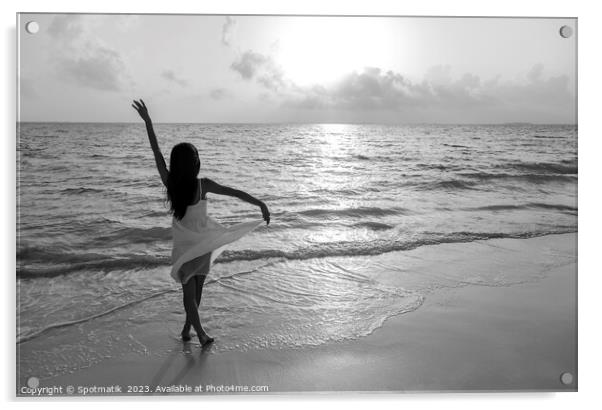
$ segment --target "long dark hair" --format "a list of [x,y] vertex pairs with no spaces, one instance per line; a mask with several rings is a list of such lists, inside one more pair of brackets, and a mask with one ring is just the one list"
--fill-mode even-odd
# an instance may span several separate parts
[[194,200],[198,185],[198,181],[197,176],[200,169],[200,161],[196,147],[189,143],[184,142],[174,146],[170,155],[170,166],[167,187],[167,199],[170,204],[170,211],[176,219],[181,220],[184,216],[186,212],[187,206],[192,204]]

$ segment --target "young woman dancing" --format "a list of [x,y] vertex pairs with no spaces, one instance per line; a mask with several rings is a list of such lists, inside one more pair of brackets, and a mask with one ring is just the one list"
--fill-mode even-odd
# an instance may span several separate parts
[[[132,105],[144,121],[155,160],[161,179],[167,190],[167,198],[170,204],[170,212],[173,216],[172,221],[173,244],[171,277],[182,284],[184,309],[186,313],[186,321],[180,335],[185,342],[191,340],[190,327],[194,328],[202,347],[214,341],[203,329],[198,312],[204,283],[212,263],[226,245],[240,238],[261,224],[270,222],[270,215],[267,205],[246,192],[221,185],[208,178],[198,178],[201,164],[196,146],[186,142],[180,143],[173,147],[170,156],[170,166],[168,170],[163,156],[159,148],[151,119],[144,101],[134,101]],[[231,196],[260,207],[263,219],[226,227],[207,215],[207,193]]]

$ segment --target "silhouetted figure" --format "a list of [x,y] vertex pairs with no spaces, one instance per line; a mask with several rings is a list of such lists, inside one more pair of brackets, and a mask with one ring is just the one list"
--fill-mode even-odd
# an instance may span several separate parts
[[167,198],[170,204],[170,212],[173,216],[172,225],[174,240],[172,256],[172,277],[183,285],[183,302],[186,314],[186,322],[180,335],[185,342],[191,340],[189,328],[194,327],[202,346],[215,341],[203,330],[198,312],[204,283],[212,262],[219,252],[219,248],[238,239],[256,227],[261,221],[248,222],[226,227],[207,215],[207,193],[231,196],[260,207],[264,219],[269,225],[270,217],[268,208],[263,202],[244,192],[221,185],[207,178],[198,179],[200,168],[200,161],[197,149],[191,143],[180,143],[174,146],[170,155],[170,167],[168,171],[163,155],[159,148],[149,113],[144,102],[140,100],[132,104],[145,123],[150,143],[161,179],[167,190]]

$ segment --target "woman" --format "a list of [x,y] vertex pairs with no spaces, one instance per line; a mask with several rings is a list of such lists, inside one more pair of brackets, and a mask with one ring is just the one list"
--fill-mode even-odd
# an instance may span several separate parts
[[198,312],[204,282],[213,261],[228,243],[235,241],[261,224],[262,220],[243,223],[228,227],[224,227],[206,213],[207,202],[206,197],[207,193],[232,196],[260,207],[264,219],[268,225],[271,218],[267,206],[261,201],[242,191],[223,186],[207,178],[197,179],[200,168],[200,162],[197,150],[191,143],[179,143],[171,150],[169,171],[159,148],[148,111],[144,101],[134,101],[133,106],[144,121],[155,160],[161,179],[167,190],[167,198],[170,204],[170,211],[173,215],[172,228],[174,243],[172,254],[172,277],[182,284],[184,306],[186,314],[186,322],[181,333],[183,341],[190,341],[190,327],[194,327],[200,342],[204,346],[214,341],[202,328]]

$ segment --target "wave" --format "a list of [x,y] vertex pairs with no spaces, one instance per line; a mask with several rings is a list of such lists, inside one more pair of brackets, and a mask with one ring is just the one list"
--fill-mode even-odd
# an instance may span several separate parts
[[326,221],[324,219],[320,219],[313,221],[306,220],[300,223],[298,220],[290,218],[279,218],[277,224],[271,224],[269,227],[269,232],[276,232],[296,230],[306,231],[312,229],[324,229],[325,227],[329,227],[357,229],[367,229],[375,231],[381,231],[395,228],[395,226],[385,223],[374,221],[365,221],[354,223],[347,223],[334,219]]
[[40,260],[38,261],[51,260],[60,263],[82,262],[91,261],[101,258],[105,258],[105,255],[94,253],[70,254],[66,246],[57,246],[56,251],[50,251],[48,247],[32,246],[23,246],[18,249],[16,254],[17,260]]
[[332,189],[320,188],[318,189],[312,190],[311,193],[315,193],[319,195],[321,194],[325,194],[335,196],[342,196],[340,195],[348,196],[352,196],[359,195],[365,190],[363,189],[344,189],[346,188],[340,189]]
[[476,207],[463,208],[463,210],[474,211],[489,210],[489,211],[512,210],[516,210],[531,209],[536,208],[553,210],[572,213],[577,211],[577,207],[559,204],[535,203],[528,203],[520,205],[505,204]]
[[556,136],[538,135],[533,135],[533,138],[544,139],[564,139],[565,137],[560,136]]
[[[101,246],[121,244],[140,244],[171,241],[172,236],[170,227],[154,226],[150,228],[126,226],[122,222],[103,217],[99,217],[91,219],[75,220],[67,222],[63,219],[53,220],[34,226],[37,228],[55,228],[63,234],[84,235],[84,242],[79,244],[81,246],[90,246],[94,247]],[[152,211],[142,216],[152,216],[156,214],[160,216],[165,216],[164,213]],[[56,246],[73,247],[74,245],[61,244],[58,240],[54,245]],[[40,252],[44,253],[44,249],[36,249],[36,252]],[[29,252],[26,246],[21,252]]]
[[93,242],[100,243],[104,243],[112,241],[117,241],[121,243],[147,243],[161,241],[168,241],[172,239],[171,227],[153,227],[149,228],[129,227],[122,227],[124,228],[119,228],[105,235],[96,237]]
[[[138,227],[134,226],[126,226],[121,222],[102,217],[92,219],[73,221],[67,227],[62,219],[55,223],[47,222],[42,225],[46,229],[53,227],[62,228],[63,233],[69,234],[84,235],[86,239],[82,246],[99,247],[126,245],[165,243],[172,240],[171,226]],[[284,212],[272,214],[272,219],[280,223],[270,226],[271,230],[307,229],[317,226],[323,226],[323,221],[340,222],[342,226],[355,227],[363,227],[374,230],[391,229],[390,225],[373,222],[363,222],[346,225],[342,221],[360,219],[375,219],[392,215],[407,215],[412,213],[407,209],[398,207],[387,208],[369,207],[336,209],[314,208],[298,212]],[[17,258],[25,260],[31,259],[43,261],[43,257],[55,262],[57,257],[61,263],[63,253],[48,255],[45,247],[31,248],[26,245],[17,252]],[[221,218],[222,222],[226,225],[251,217],[255,217],[257,213],[250,213]],[[137,217],[166,217],[166,211],[149,211]],[[66,252],[73,246],[54,243],[53,247]],[[106,255],[91,254],[91,258],[82,260],[83,262],[99,258],[106,259]],[[64,262],[73,263],[82,261],[69,259]],[[81,254],[84,259],[86,254]]]
[[498,166],[505,169],[509,168],[521,171],[546,174],[577,174],[579,168],[575,165],[568,165],[564,163],[536,162],[512,162]]
[[70,195],[75,195],[89,193],[102,193],[106,191],[102,189],[101,189],[85,187],[79,187],[77,188],[68,188],[60,190],[59,192],[62,193]]
[[457,190],[469,190],[476,189],[477,182],[472,181],[468,181],[457,179],[449,179],[423,184],[415,184],[418,190],[444,190],[448,191]]
[[[171,288],[167,289],[159,290],[153,293],[97,313],[70,321],[54,323],[37,330],[23,334],[17,335],[17,344],[23,343],[33,339],[50,330],[74,325],[90,321],[110,314],[117,311],[125,309],[153,298],[160,297],[166,294],[177,292],[180,290],[178,289]],[[251,274],[259,270],[272,265],[278,261],[272,261],[250,270],[237,272],[224,276],[218,278],[210,279],[205,282],[205,286],[209,286],[222,280],[244,275]]]
[[149,210],[151,211],[141,213],[138,217],[138,218],[151,217],[164,217],[169,216],[169,211],[166,209],[162,211]]
[[455,148],[473,148],[468,146],[456,144],[451,144],[443,143],[442,145]]
[[[514,233],[478,232],[461,232],[443,233],[425,232],[426,237],[407,241],[392,240],[352,241],[346,241],[318,244],[289,251],[276,249],[250,250],[226,250],[217,259],[215,263],[228,263],[238,261],[250,261],[264,259],[282,258],[289,260],[303,260],[328,257],[377,255],[389,252],[409,250],[423,246],[436,245],[444,243],[469,242],[483,240],[508,238],[523,239],[546,235],[570,233],[576,232],[576,228],[569,227],[546,231],[534,231]],[[108,258],[104,255],[91,253],[86,254],[56,253],[48,251],[43,248],[27,248],[17,253],[17,278],[37,278],[52,277],[85,270],[101,271],[122,270],[135,270],[171,265],[171,259],[168,255],[162,256],[140,255],[113,257]],[[62,265],[39,268],[34,268],[19,266],[19,259],[31,252],[35,252],[40,260],[56,262]]]
[[[531,181],[543,182],[554,180],[565,180],[572,179],[578,174],[578,168],[575,161],[571,160],[563,160],[558,163],[542,162],[513,162],[496,165],[495,168],[507,172],[488,172],[484,171],[472,172],[460,172],[455,175],[462,177],[485,179],[516,178]],[[465,170],[456,165],[452,164],[447,165],[439,163],[435,164],[419,163],[415,166],[420,169],[435,170],[448,172],[453,171],[461,171]],[[466,181],[452,180],[438,181],[431,184],[434,188],[442,187],[445,188],[454,188],[455,183],[459,189],[465,189],[472,185]]]
[[477,172],[472,173],[461,173],[457,175],[464,178],[483,180],[500,180],[505,179],[522,181],[536,184],[540,184],[548,182],[572,182],[576,181],[576,175],[562,174],[519,174],[499,173]]
[[351,225],[355,228],[365,228],[376,231],[387,230],[392,229],[395,227],[394,226],[384,223],[372,221],[368,221],[364,222],[361,222]]
[[145,297],[117,306],[105,311],[75,320],[55,323],[33,332],[22,335],[18,335],[16,343],[19,344],[23,343],[35,338],[48,331],[55,329],[74,325],[93,320],[110,314],[116,311],[124,309],[128,307],[159,296],[177,291],[174,289],[169,289],[154,293]]
[[[330,159],[335,160],[346,161],[350,162],[361,161],[384,162],[390,162],[394,160],[391,156],[373,155],[369,156],[364,154],[351,154],[349,155],[337,155],[329,156]],[[291,165],[298,165],[298,163],[294,162],[290,162]],[[381,149],[384,145],[380,147]]]
[[364,256],[377,255],[390,252],[409,250],[423,246],[436,245],[446,243],[460,243],[494,239],[523,239],[554,234],[576,233],[576,228],[568,227],[567,228],[548,231],[537,231],[514,233],[500,233],[456,232],[445,234],[435,234],[428,232],[431,236],[421,239],[406,241],[375,240],[367,242],[359,241],[346,241],[320,244],[289,251],[271,249],[267,250],[257,250],[225,251],[219,258],[220,262],[229,262],[245,260],[249,261],[261,259],[280,258],[291,260],[302,260],[329,257],[352,256]]
[[58,265],[35,268],[24,266],[17,266],[17,277],[24,278],[45,278],[54,277],[87,270],[92,271],[101,271],[128,270],[147,269],[162,266],[167,266],[171,264],[171,258],[168,256],[150,256],[138,255],[123,257],[113,257],[107,258],[106,255],[100,255],[92,260],[81,260],[90,257],[90,254],[81,255],[73,254],[63,254],[57,253],[50,255],[47,251],[48,258],[45,262],[49,261]]
[[377,216],[398,215],[405,215],[411,212],[408,209],[399,207],[384,208],[376,207],[359,207],[355,208],[330,209],[320,208],[314,208],[296,212],[286,213],[313,217],[338,217],[342,216],[353,217]]
[[420,169],[427,169],[432,170],[430,169],[436,170],[445,171],[450,169],[450,166],[442,164],[435,164],[421,163],[417,163],[415,166]]

